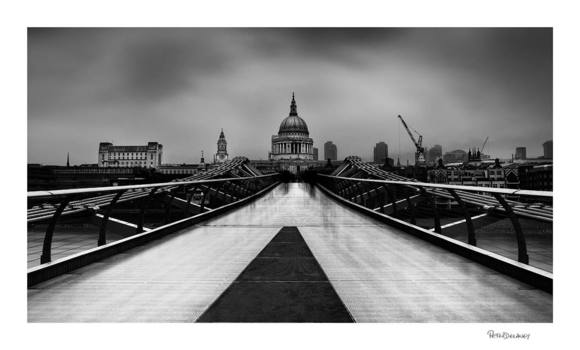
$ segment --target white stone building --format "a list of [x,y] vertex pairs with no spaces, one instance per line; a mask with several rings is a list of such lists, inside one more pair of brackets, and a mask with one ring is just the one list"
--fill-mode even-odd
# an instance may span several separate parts
[[131,167],[154,168],[159,167],[162,163],[163,146],[157,142],[150,142],[146,145],[140,146],[120,146],[107,142],[102,142],[99,144],[98,157],[98,167]]

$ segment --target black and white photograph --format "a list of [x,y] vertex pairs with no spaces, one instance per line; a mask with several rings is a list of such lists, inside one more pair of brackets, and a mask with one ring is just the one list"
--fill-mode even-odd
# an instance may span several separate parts
[[[316,347],[324,347],[323,338],[347,347],[399,347],[421,341],[422,346],[450,346],[454,333],[487,347],[551,344],[568,306],[558,298],[572,291],[563,285],[570,278],[557,272],[571,266],[557,244],[574,247],[568,238],[576,230],[558,219],[573,203],[556,201],[575,173],[561,170],[575,158],[556,154],[575,133],[556,114],[575,115],[559,107],[558,27],[555,21],[291,23],[20,21],[18,40],[25,77],[19,77],[23,133],[17,137],[22,151],[14,166],[20,167],[22,188],[26,188],[26,219],[22,202],[13,221],[20,249],[9,246],[11,259],[27,263],[17,270],[23,307],[15,311],[22,334],[33,336],[37,328],[51,348],[74,331],[71,327],[90,327],[80,333],[99,339],[89,346],[128,347],[128,334],[151,347],[187,346],[176,339],[192,338],[188,347],[213,348],[230,337],[224,348],[253,346],[250,340],[265,335],[270,347],[296,348],[298,339],[316,339]],[[388,336],[375,344],[371,338],[391,335],[398,339],[389,344]],[[23,190],[5,197],[8,202],[24,196]],[[555,126],[573,133],[559,137]],[[212,337],[211,346],[195,337]],[[287,344],[281,337],[294,332]]]
[[29,28],[28,33],[28,322],[548,322],[552,321],[552,221],[552,28]]

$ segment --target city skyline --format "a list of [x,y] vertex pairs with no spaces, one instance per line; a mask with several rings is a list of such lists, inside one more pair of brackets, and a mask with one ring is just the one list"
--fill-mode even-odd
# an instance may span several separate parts
[[[68,166],[70,162],[72,166],[78,165],[93,164],[89,162],[75,161],[74,160],[71,163],[70,152],[67,152],[64,163]],[[413,152],[407,152],[405,153],[401,153],[400,160],[401,164],[405,163],[408,159],[412,165],[414,154]],[[536,154],[526,155],[526,159],[541,159],[543,158],[552,159],[545,154],[545,150],[542,149],[541,154]],[[356,155],[367,161],[374,161],[373,149],[368,154]],[[441,157],[447,153],[453,152],[459,150],[463,151],[467,153],[470,149],[449,149],[442,148],[442,155]],[[508,157],[500,158],[501,160],[518,159],[516,155],[518,146],[514,150],[514,152]],[[200,162],[204,153],[207,154],[207,151],[201,149],[198,161],[191,162],[192,164],[196,164]],[[186,164],[183,162],[168,162],[163,159],[163,164]],[[438,145],[425,145],[425,152],[428,152],[433,146],[442,146],[437,144]],[[389,154],[389,158],[396,162],[399,155],[395,155]],[[55,165],[62,165],[58,163],[51,164],[43,163],[34,163],[32,164]],[[337,160],[341,160],[340,151],[336,151],[339,155]],[[545,143],[554,142],[551,140],[546,140],[542,145]],[[492,160],[499,157],[491,157],[490,160]],[[376,144],[384,142],[379,140]],[[472,147],[471,149],[478,149],[478,147]],[[488,155],[487,151],[481,153]],[[317,153],[318,148],[313,148]],[[254,160],[265,160],[263,159],[251,159]],[[435,159],[431,159],[430,161],[435,161]],[[332,142],[331,140],[326,142]],[[376,145],[370,147],[375,147]]]
[[95,163],[98,143],[108,141],[117,144],[141,144],[147,141],[156,141],[164,145],[166,163],[197,163],[202,149],[207,154],[215,154],[220,128],[228,134],[228,149],[232,157],[242,155],[252,159],[267,159],[270,139],[286,115],[291,92],[295,91],[300,115],[308,123],[315,147],[320,148],[330,139],[338,146],[338,159],[353,155],[372,159],[370,145],[383,140],[389,145],[391,158],[413,159],[414,148],[395,115],[400,114],[423,135],[425,147],[441,143],[444,152],[480,146],[489,135],[486,152],[493,157],[510,158],[516,147],[525,146],[530,157],[542,155],[542,143],[552,138],[552,30],[548,28],[525,29],[447,28],[401,29],[385,28],[363,29],[225,29],[221,28],[149,29],[33,29],[29,29],[28,163],[65,164],[68,151],[72,164]]

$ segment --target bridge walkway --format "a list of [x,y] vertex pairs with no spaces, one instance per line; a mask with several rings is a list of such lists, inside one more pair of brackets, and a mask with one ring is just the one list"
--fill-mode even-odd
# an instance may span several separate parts
[[283,227],[296,227],[354,321],[359,322],[552,322],[552,295],[423,241],[338,204],[320,191],[305,184],[292,183],[280,186],[254,202],[225,215],[153,242],[34,286],[28,289],[28,318],[30,322],[192,322],[197,320],[236,279]]

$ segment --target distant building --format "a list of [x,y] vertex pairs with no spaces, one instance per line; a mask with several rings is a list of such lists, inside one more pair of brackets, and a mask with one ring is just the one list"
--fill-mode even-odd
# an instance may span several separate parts
[[28,177],[27,185],[28,191],[73,188],[94,187],[109,186],[123,184],[136,184],[147,181],[152,173],[154,173],[154,169],[149,169],[130,167],[100,167],[95,164],[85,164],[78,166],[45,166],[38,164],[28,164],[27,178]]
[[550,140],[543,143],[543,148],[544,158],[551,159],[553,159],[553,142],[554,141]]
[[375,163],[377,163],[384,164],[386,159],[387,157],[388,159],[388,145],[384,142],[381,141],[375,145],[373,152],[373,159]]
[[442,158],[442,146],[440,145],[434,145],[432,148],[424,147],[424,153],[425,161],[428,163],[436,163],[438,159]]
[[515,159],[518,160],[523,160],[527,159],[526,151],[526,147],[516,147],[515,154]]
[[445,163],[449,163],[466,162],[468,157],[466,152],[462,150],[455,150],[450,152],[446,152],[443,156],[443,162]]
[[434,145],[433,147],[429,149],[426,153],[426,157],[428,162],[433,162],[433,163],[437,162],[438,159],[442,158],[442,146],[440,145]]
[[157,172],[164,175],[179,175],[183,177],[190,176],[196,174],[205,170],[205,164],[165,164],[157,167]]
[[313,160],[317,161],[318,159],[318,148],[313,148]]
[[157,142],[150,142],[146,145],[140,146],[117,146],[107,142],[102,142],[99,144],[98,157],[98,167],[131,167],[154,168],[159,167],[162,163],[163,146]]
[[536,190],[553,191],[553,164],[523,164],[518,167],[519,178],[520,184],[519,188],[524,189]]
[[324,145],[324,154],[325,160],[337,160],[337,146],[331,141],[327,141]]
[[431,182],[455,185],[521,189],[552,191],[553,165],[546,161],[533,161],[503,164],[497,158],[495,162],[491,161],[482,161],[478,163],[471,162],[467,163],[457,163],[449,166],[428,170],[427,182]]
[[214,156],[214,163],[222,163],[228,160],[227,145],[227,141],[225,140],[225,136],[222,128],[217,142],[217,152]]

